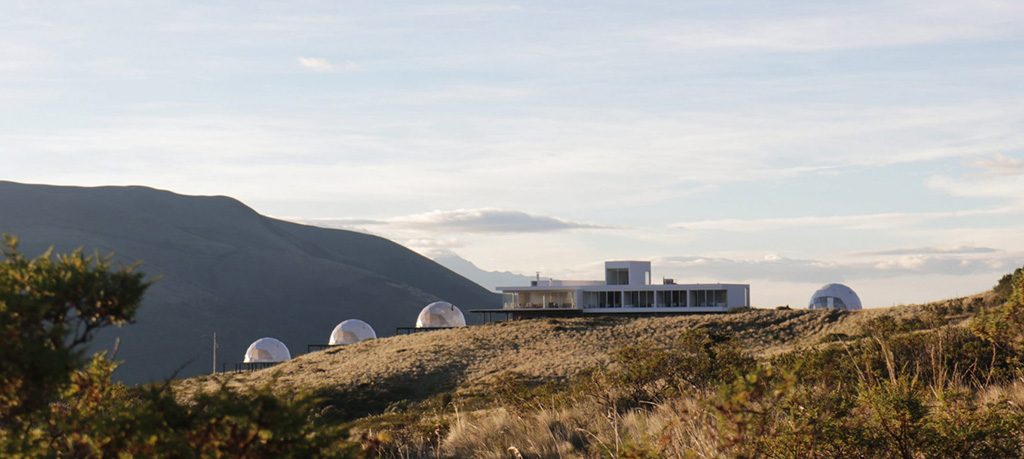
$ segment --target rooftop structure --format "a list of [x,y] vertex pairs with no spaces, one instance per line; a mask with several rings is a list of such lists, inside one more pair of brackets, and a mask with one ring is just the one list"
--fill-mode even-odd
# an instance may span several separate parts
[[503,310],[474,310],[485,314],[502,313],[516,317],[551,315],[620,314],[662,314],[724,312],[730,309],[750,306],[750,286],[746,284],[677,284],[673,279],[664,279],[661,284],[652,284],[651,265],[650,261],[605,261],[604,281],[570,281],[539,278],[531,282],[531,286],[497,288],[503,293]]
[[825,285],[813,294],[808,307],[810,309],[823,309],[827,308],[834,309],[857,310],[862,309],[860,298],[851,288],[842,284],[835,283]]

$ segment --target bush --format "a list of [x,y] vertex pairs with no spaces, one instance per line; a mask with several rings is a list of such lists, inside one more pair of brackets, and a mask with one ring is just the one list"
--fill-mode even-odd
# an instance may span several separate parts
[[648,403],[658,403],[668,398],[707,389],[724,382],[731,381],[737,374],[745,374],[756,362],[729,333],[715,333],[699,329],[685,332],[675,346],[665,349],[647,341],[623,347],[611,352],[611,365],[606,368],[594,368],[582,373],[576,385],[576,392],[601,398],[605,403],[620,410],[632,408]]
[[16,455],[30,455],[47,446],[48,441],[43,428],[48,422],[50,406],[69,385],[72,374],[85,363],[82,347],[91,339],[93,333],[100,328],[132,321],[148,283],[130,267],[111,270],[110,257],[84,256],[81,249],[68,255],[52,256],[49,251],[34,259],[27,259],[17,251],[17,239],[4,234],[4,261],[0,268],[0,362],[0,428],[3,434],[0,438],[0,452]]
[[223,386],[215,393],[201,394],[188,403],[179,403],[167,383],[139,390],[112,383],[110,377],[117,364],[98,353],[87,362],[82,349],[97,329],[132,321],[149,284],[131,268],[111,269],[110,257],[84,256],[80,250],[68,255],[53,256],[48,252],[30,261],[17,252],[17,239],[5,235],[4,263],[0,265],[0,377],[0,457],[320,457],[336,455],[330,430],[316,428],[308,417],[314,402],[307,397],[283,398],[273,394],[269,385],[249,391],[236,391]]
[[996,300],[1000,303],[1008,301],[1014,293],[1014,280],[1024,276],[1024,267],[1015,269],[1013,273],[1006,274],[1000,278],[993,290],[996,296]]

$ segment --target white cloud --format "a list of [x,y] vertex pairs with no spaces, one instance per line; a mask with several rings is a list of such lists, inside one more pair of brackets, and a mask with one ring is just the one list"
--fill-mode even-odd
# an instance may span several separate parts
[[[575,222],[553,217],[531,214],[525,212],[486,208],[481,209],[461,209],[446,211],[437,210],[432,212],[380,220],[354,219],[303,219],[314,224],[329,224],[335,227],[350,227],[358,225],[378,226],[427,232],[478,233],[527,233],[561,231],[580,229],[614,229],[609,226]],[[407,239],[414,242],[426,240],[421,238]]]
[[488,208],[481,209],[460,209],[449,211],[435,211],[392,220],[392,224],[408,228],[414,228],[419,230],[470,233],[526,233],[560,231],[580,229],[612,229],[616,227],[586,223],[574,222],[554,217],[531,214],[525,212]]
[[247,21],[209,21],[197,20],[196,16],[185,13],[187,20],[173,20],[160,23],[156,29],[162,32],[177,33],[216,32],[246,32],[263,34],[285,32],[290,33],[301,32],[308,34],[310,30],[335,28],[349,21],[345,16],[322,13],[312,16],[270,15]]
[[857,252],[850,255],[855,256],[889,256],[893,255],[908,256],[933,255],[987,254],[1000,252],[1001,250],[987,247],[960,246],[954,247],[921,247],[903,248],[879,250]]
[[[847,280],[884,278],[891,276],[927,276],[936,275],[967,276],[982,273],[999,273],[1019,264],[1024,257],[1024,253],[1008,253],[1000,251],[991,252],[922,254],[898,255],[894,256],[882,255],[852,259],[819,260],[815,259],[793,259],[773,254],[760,259],[750,259],[715,257],[681,256],[656,258],[653,263],[658,266],[659,273],[679,279],[698,279],[706,281],[736,282],[742,281],[805,282],[817,283],[840,282]],[[904,249],[908,254],[916,249]]]
[[396,87],[397,95],[386,97],[378,100],[382,103],[402,105],[423,105],[454,101],[514,101],[526,99],[534,92],[526,88],[496,86],[479,86],[460,85],[452,88],[423,91],[402,91]]
[[458,256],[453,249],[466,247],[465,242],[457,238],[451,237],[421,237],[401,241],[403,245],[429,258],[435,259],[439,257],[450,256]]
[[875,10],[872,14],[855,12],[801,17],[773,17],[753,19],[707,20],[682,22],[668,27],[635,31],[635,35],[671,49],[682,51],[731,49],[791,52],[836,50],[901,46],[967,41],[1008,39],[1021,37],[1024,20],[1024,8],[1011,2],[966,3],[948,1],[916,5],[912,2],[890,2],[872,5]]
[[316,72],[327,73],[334,71],[334,66],[327,60],[323,58],[297,57],[297,60],[300,66],[312,70]]
[[1001,208],[999,209],[977,209],[954,211],[911,213],[884,213],[837,216],[809,216],[785,218],[737,219],[727,219],[681,222],[670,225],[678,229],[710,231],[754,232],[798,228],[831,227],[855,230],[870,230],[904,228],[934,220],[969,217],[973,216],[1005,214],[1012,210]]
[[[97,118],[87,128],[0,131],[0,149],[31,163],[49,155],[72,154],[90,158],[90,165],[105,164],[103,175],[134,171],[152,178],[175,170],[160,163],[202,164],[209,177],[197,177],[195,181],[220,182],[216,177],[230,175],[248,183],[269,173],[279,177],[303,177],[300,183],[260,193],[261,183],[252,183],[246,193],[322,196],[326,192],[343,200],[345,194],[373,189],[376,202],[410,206],[396,212],[411,213],[422,209],[426,197],[433,208],[480,208],[498,203],[505,208],[534,208],[544,213],[559,213],[561,203],[571,202],[584,211],[680,200],[740,181],[798,180],[801,176],[851,167],[878,167],[899,162],[926,161],[1010,148],[1015,142],[998,137],[971,139],[979,131],[1015,132],[1024,119],[1024,101],[1011,101],[1005,108],[997,104],[957,104],[925,110],[826,108],[820,110],[780,109],[770,117],[697,111],[662,114],[615,110],[531,109],[529,116],[420,117],[400,111],[384,116],[364,115],[365,104],[348,105],[327,115],[322,111],[277,117],[224,113],[170,117],[164,113]],[[183,191],[180,185],[152,183]]]
[[[1002,173],[984,177],[973,178],[965,176],[954,177],[945,175],[937,175],[929,178],[927,184],[930,188],[953,196],[977,198],[995,198],[1015,203],[1017,207],[1024,206],[1024,174],[1010,174],[1003,168]],[[1017,208],[1018,213],[1023,209]]]
[[993,157],[979,159],[971,163],[973,167],[985,170],[989,175],[1002,176],[1024,175],[1024,162],[1019,158],[999,154]]
[[37,44],[22,42],[11,40],[0,40],[0,70],[6,73],[25,72],[34,71],[54,66],[55,53],[51,50]]
[[377,226],[381,224],[380,220],[353,218],[312,218],[290,217],[281,217],[279,219],[307,225],[316,226],[325,228],[349,230],[363,232],[370,232],[364,229],[367,226]]
[[147,76],[148,72],[140,68],[131,65],[124,60],[119,58],[110,57],[91,61],[86,66],[101,77],[113,78],[134,79],[142,78]]

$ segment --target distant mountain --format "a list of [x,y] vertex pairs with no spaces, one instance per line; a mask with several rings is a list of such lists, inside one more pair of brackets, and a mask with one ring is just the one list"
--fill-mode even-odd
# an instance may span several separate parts
[[430,260],[391,241],[362,233],[300,225],[262,216],[235,199],[221,196],[185,196],[144,187],[73,187],[20,184],[0,181],[0,232],[16,235],[21,241],[21,252],[35,257],[51,245],[60,253],[83,247],[88,251],[113,252],[124,263],[144,262],[139,269],[149,276],[163,276],[147,292],[135,324],[99,333],[93,344],[96,349],[109,349],[120,337],[118,359],[126,362],[114,375],[128,383],[165,379],[175,374],[181,378],[211,371],[212,335],[216,331],[219,344],[218,362],[240,362],[249,343],[263,336],[273,336],[283,341],[294,355],[305,353],[307,344],[326,343],[335,324],[356,317],[372,325],[380,337],[392,335],[398,326],[412,326],[421,307],[440,298],[461,307],[470,322],[474,321],[467,309],[500,307],[500,297]]
[[489,271],[481,269],[471,262],[454,254],[447,254],[439,256],[433,258],[434,261],[491,291],[496,291],[496,287],[524,286],[528,286],[533,278],[529,276],[507,272]]

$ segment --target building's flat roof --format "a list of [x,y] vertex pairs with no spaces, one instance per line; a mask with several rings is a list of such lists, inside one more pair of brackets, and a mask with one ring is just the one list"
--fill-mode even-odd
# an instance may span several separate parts
[[576,291],[581,290],[585,291],[622,290],[691,290],[713,288],[720,288],[732,286],[741,287],[749,287],[749,284],[714,283],[680,284],[656,284],[634,285],[622,284],[624,285],[608,285],[603,283],[598,285],[566,286],[530,286],[508,287],[496,287],[501,291]]

